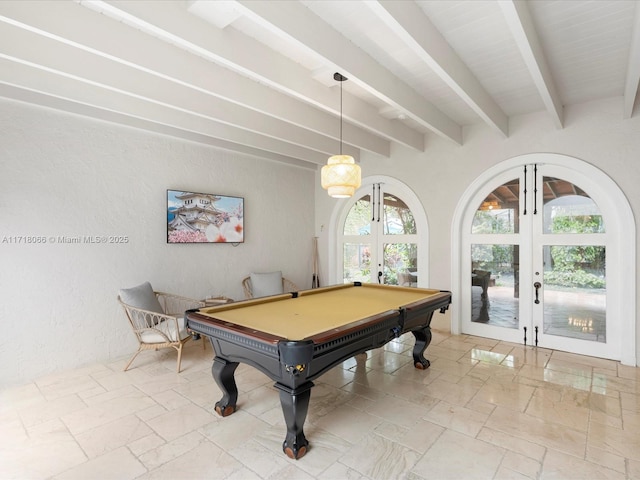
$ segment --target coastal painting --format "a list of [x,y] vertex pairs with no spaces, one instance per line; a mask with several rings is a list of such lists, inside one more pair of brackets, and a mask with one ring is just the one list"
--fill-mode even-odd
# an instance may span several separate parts
[[167,190],[167,243],[175,244],[180,243],[230,243],[235,244],[244,242],[244,199],[241,197],[173,190]]

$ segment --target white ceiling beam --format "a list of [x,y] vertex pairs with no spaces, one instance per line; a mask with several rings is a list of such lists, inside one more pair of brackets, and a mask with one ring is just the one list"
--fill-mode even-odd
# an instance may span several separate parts
[[97,85],[36,65],[29,65],[19,60],[0,54],[0,69],[2,73],[0,83],[56,98],[59,105],[66,104],[65,110],[84,115],[91,111],[100,119],[110,121],[115,117],[122,119],[125,125],[137,127],[142,119],[146,125],[151,123],[178,131],[190,132],[235,144],[243,145],[289,158],[296,158],[319,165],[326,163],[326,155],[306,148],[283,142],[279,140],[198,116],[168,106],[150,102],[143,99]]
[[318,170],[318,165],[294,158],[276,154],[244,145],[239,144],[191,131],[183,130],[176,127],[156,123],[152,121],[128,116],[122,113],[104,110],[82,103],[77,103],[69,100],[30,90],[17,86],[6,84],[0,82],[0,96],[13,101],[17,101],[66,112],[91,118],[97,121],[103,121],[182,139],[228,151],[254,156],[262,160],[270,160],[312,170]]
[[525,2],[520,0],[502,0],[497,2],[513,35],[520,52],[546,108],[557,128],[563,128],[563,106],[556,89],[553,77],[542,48],[529,11]]
[[[334,140],[231,103],[220,100],[207,94],[104,58],[59,42],[54,42],[42,36],[5,23],[0,22],[0,37],[5,40],[0,50],[4,55],[19,59],[29,64],[39,65],[48,70],[62,73],[66,76],[79,79],[88,83],[135,97],[239,128],[320,152],[327,156],[335,153],[338,144]],[[344,145],[345,153],[358,157],[360,151],[349,145]]]
[[384,0],[363,2],[396,33],[409,48],[420,58],[486,123],[503,137],[508,137],[508,117],[493,99],[432,23],[419,6],[413,2],[403,2]]
[[[307,69],[249,37],[231,28],[223,30],[212,28],[212,24],[193,14],[186,13],[184,2],[165,1],[152,3],[128,0],[109,1],[109,6],[149,24],[171,36],[182,39],[181,48],[197,50],[206,58],[255,81],[335,115],[339,114],[339,99],[335,92],[311,78],[311,74]],[[365,145],[356,143],[354,136],[356,127],[350,126],[349,122],[376,135],[420,151],[424,151],[424,134],[401,123],[381,117],[374,107],[345,91],[344,98],[344,141],[365,150],[374,151]],[[292,122],[304,126],[314,118],[307,117],[305,110],[298,114],[303,120],[292,118]],[[301,82],[300,78],[309,78],[307,82]],[[192,6],[201,2],[190,2]],[[283,111],[289,106],[283,104]],[[313,129],[313,124],[307,127]]]
[[[211,115],[217,115],[221,121],[233,122],[233,112],[239,113],[244,106],[259,113],[249,116],[247,109],[241,115],[249,120],[235,125],[256,129],[261,133],[286,137],[295,142],[310,142],[308,146],[328,154],[336,151],[339,129],[335,117],[294,99],[202,58],[193,55],[105,16],[96,13],[71,2],[46,2],[39,4],[36,12],[26,3],[5,2],[0,4],[0,12],[10,14],[15,22],[29,22],[28,27],[74,46],[168,80],[175,82],[173,89],[189,87],[195,91],[185,93],[182,100],[195,102],[198,96],[201,108],[207,107]],[[345,123],[345,133],[355,146],[389,157],[390,141]],[[74,17],[73,29],[69,27],[68,17]],[[346,146],[354,157],[355,148]],[[116,75],[115,79],[126,80],[122,75]],[[146,84],[131,82],[139,87]],[[225,105],[220,98],[232,103]],[[134,50],[128,45],[138,45]],[[208,95],[205,99],[202,92]]]
[[640,86],[640,4],[635,4],[635,14],[628,62],[625,83],[623,114],[623,118],[628,119],[632,117],[634,108],[638,95],[638,90]]
[[308,49],[336,67],[336,70],[373,95],[403,111],[415,121],[439,135],[462,145],[462,128],[415,91],[400,78],[381,66],[336,30],[319,18],[299,2],[289,1],[257,1],[237,0],[246,16],[284,38]]

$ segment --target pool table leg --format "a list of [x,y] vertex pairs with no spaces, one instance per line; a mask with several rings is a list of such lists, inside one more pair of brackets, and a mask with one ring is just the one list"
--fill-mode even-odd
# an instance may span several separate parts
[[432,334],[429,325],[421,329],[412,331],[415,338],[415,343],[413,351],[414,366],[418,369],[427,369],[430,365],[429,360],[424,357],[424,352],[432,340]]
[[277,383],[274,386],[280,390],[280,399],[285,421],[287,428],[287,434],[283,444],[283,451],[289,457],[296,460],[301,458],[306,454],[309,443],[306,438],[303,431],[303,426],[307,415],[310,398],[311,389],[313,386],[313,382],[307,382],[299,387],[292,389],[284,385]]
[[215,409],[218,414],[223,417],[229,416],[236,411],[238,392],[234,377],[234,373],[239,364],[236,362],[231,362],[217,356],[214,359],[212,369],[212,375],[216,383],[223,393],[223,397],[215,405]]

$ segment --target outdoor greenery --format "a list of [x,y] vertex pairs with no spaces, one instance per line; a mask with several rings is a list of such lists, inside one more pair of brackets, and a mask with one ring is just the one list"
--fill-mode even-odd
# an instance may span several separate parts
[[[568,287],[605,288],[605,278],[595,272],[603,272],[606,264],[605,248],[601,246],[551,246],[550,250],[554,271],[545,272],[545,281],[549,284]],[[575,216],[555,216],[550,229],[554,233],[598,233],[603,231],[603,224],[601,215]]]
[[[605,270],[606,262],[605,247],[588,245],[564,246],[553,245],[549,247],[551,270],[545,270],[544,280],[547,284],[574,288],[605,288],[606,284],[605,277],[600,273]],[[474,268],[492,271],[493,275],[513,273],[514,256],[517,262],[516,245],[488,245],[474,244],[472,248],[472,256]],[[549,229],[551,233],[600,233],[604,231],[603,221],[600,215],[559,215],[554,216]],[[477,210],[472,227],[474,233],[513,233],[512,226],[507,217],[488,211]]]

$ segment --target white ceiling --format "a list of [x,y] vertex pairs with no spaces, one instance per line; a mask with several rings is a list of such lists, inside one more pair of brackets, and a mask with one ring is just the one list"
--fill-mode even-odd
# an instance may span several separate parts
[[510,116],[544,111],[557,128],[563,128],[563,107],[604,98],[621,97],[623,118],[633,117],[640,77],[640,8],[637,1],[605,0],[513,0],[362,1],[340,0],[232,1],[213,0],[103,1],[80,0],[10,1],[0,1],[0,95],[314,169],[340,150],[340,84],[332,78],[337,71],[350,79],[343,83],[343,151],[358,158],[362,150],[387,158],[394,141],[421,152],[434,134],[457,144],[463,144],[462,126],[484,123],[490,127],[489,134],[508,138]]

